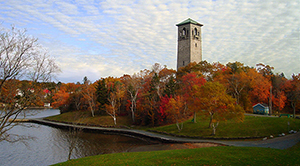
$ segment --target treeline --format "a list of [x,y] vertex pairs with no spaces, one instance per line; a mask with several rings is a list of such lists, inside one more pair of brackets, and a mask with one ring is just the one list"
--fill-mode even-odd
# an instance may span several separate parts
[[258,64],[255,68],[247,66],[239,62],[229,63],[225,65],[218,63],[210,63],[203,61],[197,64],[192,63],[185,67],[181,68],[177,71],[158,64],[154,64],[151,70],[146,69],[132,75],[124,75],[119,78],[109,77],[100,79],[93,83],[85,77],[82,83],[76,83],[59,84],[53,94],[53,101],[52,106],[61,109],[62,111],[85,110],[90,111],[92,116],[99,114],[107,114],[111,116],[116,124],[118,116],[130,116],[134,124],[139,125],[150,125],[154,126],[170,123],[176,123],[179,130],[181,129],[180,122],[193,115],[202,114],[211,119],[209,126],[216,125],[219,121],[234,118],[239,120],[243,120],[243,112],[252,112],[252,106],[258,103],[272,104],[272,113],[277,114],[283,112],[296,113],[300,108],[300,74],[291,76],[293,78],[289,80],[282,74],[273,74],[273,68],[268,65]]
[[45,102],[46,103],[51,103],[52,101],[52,96],[51,91],[56,92],[55,88],[57,88],[57,84],[53,82],[36,82],[25,80],[9,79],[11,80],[7,80],[4,84],[3,82],[0,95],[0,106],[2,107],[6,106],[6,107],[10,108],[18,106],[27,107],[44,107]]

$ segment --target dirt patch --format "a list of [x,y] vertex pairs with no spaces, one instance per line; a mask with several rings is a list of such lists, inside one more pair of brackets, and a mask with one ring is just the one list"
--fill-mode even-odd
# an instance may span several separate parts
[[218,144],[212,143],[184,143],[180,144],[178,143],[176,144],[162,144],[148,145],[136,147],[134,147],[128,151],[131,152],[136,152],[151,151],[168,150],[185,149],[190,149],[199,148],[208,147],[223,146]]

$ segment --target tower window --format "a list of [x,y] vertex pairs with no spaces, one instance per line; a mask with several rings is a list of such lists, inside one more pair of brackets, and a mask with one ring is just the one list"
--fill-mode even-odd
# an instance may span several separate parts
[[197,43],[195,43],[195,47],[197,47]]
[[183,60],[183,65],[184,67],[185,63]]
[[196,27],[194,30],[194,34],[197,35],[198,34],[197,29]]
[[187,29],[183,28],[182,35],[185,36],[186,34],[186,30]]

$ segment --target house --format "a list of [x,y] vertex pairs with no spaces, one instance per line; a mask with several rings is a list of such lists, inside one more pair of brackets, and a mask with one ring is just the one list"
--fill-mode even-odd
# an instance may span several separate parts
[[259,103],[253,106],[253,113],[256,114],[268,115],[269,113],[269,108],[267,104],[261,103]]

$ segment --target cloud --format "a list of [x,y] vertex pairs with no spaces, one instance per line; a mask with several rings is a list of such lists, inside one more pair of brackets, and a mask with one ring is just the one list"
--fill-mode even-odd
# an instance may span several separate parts
[[[272,0],[258,1],[223,0],[185,1],[170,0],[152,1],[148,0],[138,1],[132,0],[124,1],[112,0],[96,1],[92,2],[83,0],[46,2],[24,0],[0,3],[0,18],[4,18],[10,24],[16,24],[36,31],[30,31],[38,37],[57,59],[63,71],[59,79],[66,82],[76,80],[80,81],[86,75],[94,80],[98,78],[111,75],[120,76],[126,73],[131,74],[145,68],[149,68],[157,62],[172,68],[176,69],[177,45],[177,29],[175,25],[189,17],[203,24],[202,31],[203,59],[212,62],[218,61],[222,63],[237,61],[253,66],[261,62],[274,66],[277,72],[284,72],[287,76],[300,72],[299,37],[299,24],[300,6],[299,2],[293,1]],[[43,38],[45,33],[49,34],[48,38]]]

